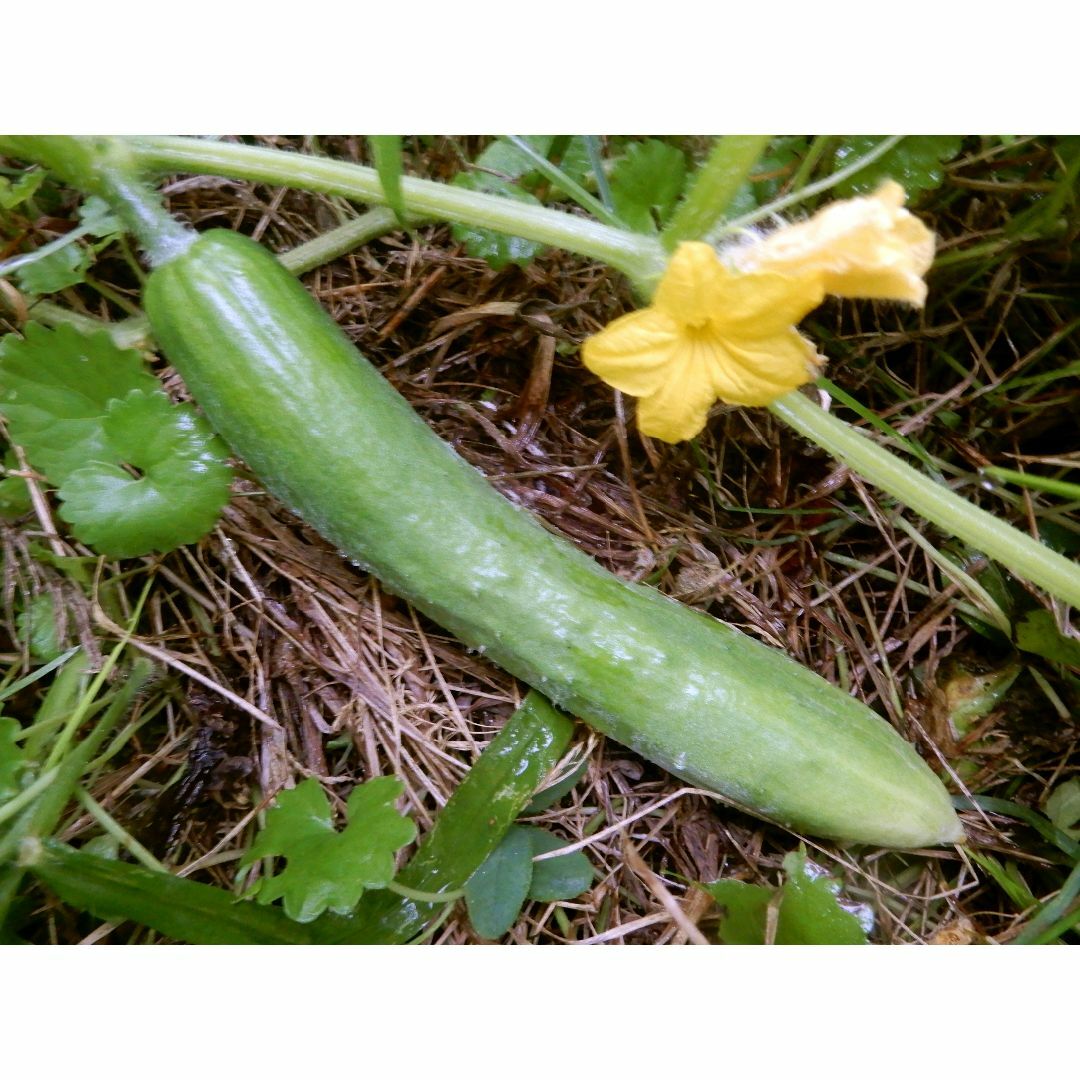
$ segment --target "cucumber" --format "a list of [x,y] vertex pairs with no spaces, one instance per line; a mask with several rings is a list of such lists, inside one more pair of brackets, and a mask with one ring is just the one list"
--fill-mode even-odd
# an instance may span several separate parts
[[965,835],[942,784],[906,741],[872,711],[784,655],[651,589],[622,582],[506,499],[438,437],[362,356],[305,290],[261,246],[232,232],[214,230],[150,274],[144,299],[154,335],[213,425],[274,495],[393,592],[568,711],[689,783],[717,793],[752,813],[790,828],[840,840],[906,848],[957,842]]

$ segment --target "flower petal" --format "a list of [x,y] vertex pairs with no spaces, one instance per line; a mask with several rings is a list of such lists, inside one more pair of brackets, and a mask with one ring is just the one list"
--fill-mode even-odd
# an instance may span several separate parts
[[761,340],[726,341],[718,352],[710,371],[713,391],[718,398],[730,404],[749,406],[764,406],[816,377],[818,367],[825,361],[817,353],[812,343],[792,329]]
[[726,271],[718,306],[713,316],[712,324],[723,337],[736,336],[766,337],[789,329],[823,301],[825,293],[821,274],[817,272],[803,272],[794,274],[766,273],[732,273]]
[[772,271],[783,274],[820,272],[826,292],[838,296],[901,300],[922,306],[927,290],[922,278],[934,260],[935,235],[903,207],[906,196],[900,184],[887,180],[873,195],[834,202],[804,222],[780,228],[762,240],[730,252],[732,264],[745,271]]
[[716,362],[719,347],[715,339],[694,333],[681,339],[667,372],[668,377],[656,390],[638,403],[637,424],[641,433],[672,443],[692,438],[704,428],[709,410],[716,399],[711,372]]
[[679,328],[672,319],[652,307],[620,317],[601,332],[587,339],[582,345],[582,359],[587,368],[614,388],[638,396],[652,394],[667,379],[667,370],[679,339]]
[[653,298],[653,306],[684,326],[697,327],[704,325],[716,310],[726,281],[731,274],[720,262],[715,250],[709,244],[693,241],[679,244],[671,258]]

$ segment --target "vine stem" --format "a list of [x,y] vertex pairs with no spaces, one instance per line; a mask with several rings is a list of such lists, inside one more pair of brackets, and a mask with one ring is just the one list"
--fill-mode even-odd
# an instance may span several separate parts
[[[418,178],[402,177],[401,185],[406,207],[411,214],[448,220],[479,228],[492,229],[568,250],[609,264],[646,288],[662,274],[667,258],[657,239],[612,227],[549,208]],[[137,136],[125,142],[135,160],[145,169],[210,174],[331,194],[380,205],[386,204],[386,197],[375,169],[295,152],[183,137]]]
[[693,178],[692,185],[661,237],[665,250],[672,251],[680,241],[697,240],[709,233],[723,218],[735,197],[768,146],[771,135],[729,135],[717,139],[707,159]]
[[830,414],[798,391],[785,395],[768,407],[772,413],[791,427],[830,453],[833,457],[928,520],[1052,595],[1080,609],[1080,567],[1046,546],[922,474],[848,424]]

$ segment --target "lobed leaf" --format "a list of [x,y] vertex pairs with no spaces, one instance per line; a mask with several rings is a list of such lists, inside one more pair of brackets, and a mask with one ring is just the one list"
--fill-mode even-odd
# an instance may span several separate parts
[[630,228],[642,233],[656,233],[669,219],[686,184],[686,160],[681,150],[658,139],[651,139],[630,144],[611,172],[610,185],[615,212]]
[[[892,179],[904,186],[910,200],[922,192],[938,188],[944,179],[944,163],[958,156],[964,137],[957,135],[919,135],[906,137],[870,165],[837,184],[834,190],[837,196],[851,196],[873,192],[885,179]],[[847,136],[834,153],[835,167],[839,169],[870,152],[884,136],[860,136]]]
[[404,789],[400,781],[392,777],[378,777],[356,787],[350,795],[346,807],[347,826],[340,833],[335,829],[328,800],[317,780],[307,779],[293,789],[281,792],[267,816],[267,824],[240,864],[245,867],[264,857],[279,856],[286,858],[285,870],[258,883],[256,895],[260,905],[283,899],[285,914],[300,923],[310,922],[327,910],[341,914],[352,912],[367,888],[384,888],[394,877],[394,854],[416,837],[415,823],[399,814],[393,805]]

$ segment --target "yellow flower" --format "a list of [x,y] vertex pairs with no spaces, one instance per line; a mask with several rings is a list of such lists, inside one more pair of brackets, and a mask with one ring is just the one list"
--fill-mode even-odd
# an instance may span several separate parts
[[639,398],[637,421],[641,433],[671,442],[692,438],[704,428],[709,409],[717,399],[734,405],[763,406],[815,377],[824,360],[794,326],[829,295],[900,300],[922,305],[927,289],[922,279],[934,256],[934,235],[904,208],[904,188],[889,180],[872,195],[833,203],[803,223],[783,227],[762,239],[718,253],[706,243],[689,242],[678,245],[649,307],[619,318],[582,345],[584,365],[613,387]]
[[906,301],[921,306],[927,294],[923,277],[933,261],[935,244],[934,233],[902,206],[907,196],[900,184],[887,180],[873,195],[834,202],[803,223],[785,226],[750,245],[733,250],[730,257],[736,269],[752,272],[769,271],[785,274],[818,271],[822,276],[826,293],[843,297]]
[[636,415],[641,432],[671,442],[688,439],[702,431],[710,408],[717,399],[739,405],[764,405],[814,377],[820,360],[813,345],[795,330],[793,325],[822,301],[824,294],[820,274],[734,273],[722,264],[711,246],[698,242],[680,243],[656,292],[652,306],[617,319],[583,344],[583,361],[588,368],[612,386],[641,399]]

